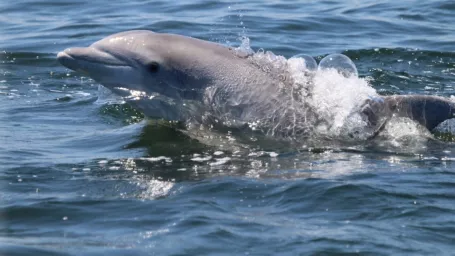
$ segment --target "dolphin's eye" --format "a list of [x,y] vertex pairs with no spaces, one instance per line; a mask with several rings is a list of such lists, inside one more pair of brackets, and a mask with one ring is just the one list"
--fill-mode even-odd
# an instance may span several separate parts
[[148,64],[147,65],[146,67],[147,69],[150,73],[155,73],[159,71],[160,65],[156,62],[152,62]]

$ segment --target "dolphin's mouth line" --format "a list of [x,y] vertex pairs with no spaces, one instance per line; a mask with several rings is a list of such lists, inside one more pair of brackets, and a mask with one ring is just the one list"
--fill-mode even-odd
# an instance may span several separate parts
[[[125,64],[106,62],[101,61],[94,58],[86,58],[76,57],[64,51],[57,53],[57,58],[65,60],[65,62],[70,61],[73,63],[71,64],[77,63],[86,64],[97,65],[101,65],[113,67],[129,67],[129,65]],[[84,65],[79,65],[82,66]]]

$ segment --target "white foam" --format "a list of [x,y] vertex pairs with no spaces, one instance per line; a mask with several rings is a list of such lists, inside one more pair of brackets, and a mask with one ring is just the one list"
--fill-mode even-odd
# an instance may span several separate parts
[[230,161],[232,159],[229,157],[226,157],[222,158],[216,159],[216,161],[208,164],[211,166],[216,166],[223,165]]
[[[295,57],[288,59],[276,55],[271,52],[264,52],[260,50],[251,57],[255,64],[272,73],[278,73],[278,76],[288,76],[292,79],[287,80],[281,93],[286,92],[282,95],[270,95],[271,92],[263,90],[254,92],[268,94],[270,98],[278,99],[274,111],[265,117],[261,117],[249,123],[252,129],[262,129],[269,126],[268,134],[283,134],[287,136],[299,137],[299,134],[305,133],[310,136],[339,137],[349,137],[353,131],[370,132],[367,128],[366,117],[360,113],[360,109],[367,99],[378,97],[377,91],[369,85],[367,80],[354,75],[347,77],[333,69],[322,69],[315,72],[307,69],[304,58]],[[371,135],[366,133],[362,138]]]
[[151,162],[155,162],[164,161],[168,163],[172,162],[172,159],[169,157],[161,156],[157,156],[159,157],[150,157],[144,158],[140,158],[138,159],[143,160]]
[[275,152],[269,152],[270,157],[274,158],[278,157],[279,154]]
[[222,151],[215,151],[213,154],[213,155],[218,156],[224,154],[224,152]]
[[329,127],[320,127],[318,131],[329,136],[344,136],[355,129],[365,127],[367,124],[359,113],[360,107],[368,98],[374,97],[378,97],[376,91],[370,86],[366,80],[353,76],[346,78],[333,69],[328,70],[319,70],[314,77],[312,93],[308,100],[309,103],[312,107],[323,120],[327,120]]
[[190,160],[198,162],[203,162],[208,161],[212,159],[212,156],[207,156],[205,157],[195,157]]
[[175,184],[174,182],[166,181],[162,181],[154,179],[151,180],[142,184],[142,185],[146,187],[146,189],[140,196],[141,198],[148,199],[154,199],[158,197],[160,197],[167,196],[172,188]]

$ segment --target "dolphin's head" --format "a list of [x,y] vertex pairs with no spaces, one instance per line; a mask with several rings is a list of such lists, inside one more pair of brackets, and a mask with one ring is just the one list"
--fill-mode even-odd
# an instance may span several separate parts
[[94,43],[88,47],[78,48],[70,48],[58,53],[57,58],[61,64],[70,69],[83,72],[101,84],[105,86],[121,96],[127,96],[132,90],[144,92],[148,95],[159,94],[175,99],[192,99],[197,96],[200,89],[190,82],[195,79],[181,68],[182,64],[172,56],[178,55],[182,47],[176,46],[171,51],[169,38],[163,38],[162,34],[141,30],[123,32],[112,35]]

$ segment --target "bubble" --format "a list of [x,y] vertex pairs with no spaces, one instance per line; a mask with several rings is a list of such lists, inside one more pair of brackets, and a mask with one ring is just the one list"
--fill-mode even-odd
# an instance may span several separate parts
[[317,64],[316,60],[312,57],[306,54],[298,54],[290,58],[293,59],[302,59],[304,62],[301,68],[305,71],[311,71],[313,72],[317,70]]
[[348,57],[342,54],[330,54],[322,59],[319,64],[318,69],[319,70],[323,70],[334,69],[336,70],[345,77],[358,76],[358,72],[356,67],[352,60]]

